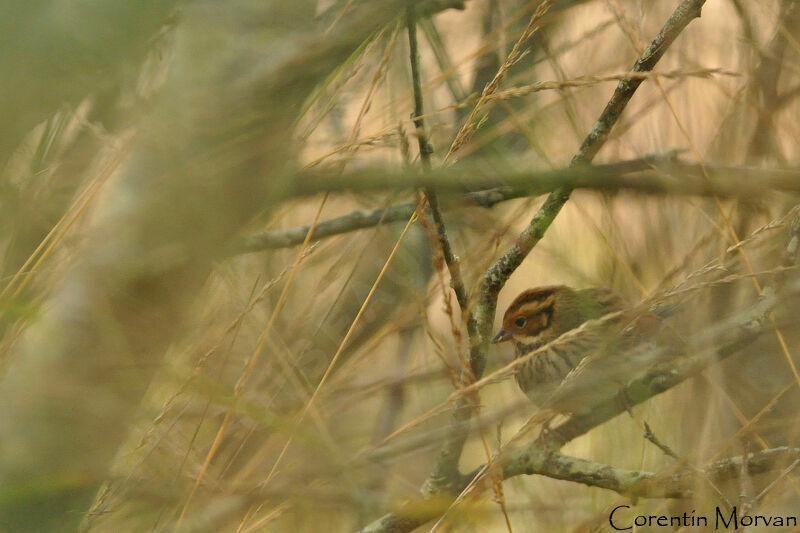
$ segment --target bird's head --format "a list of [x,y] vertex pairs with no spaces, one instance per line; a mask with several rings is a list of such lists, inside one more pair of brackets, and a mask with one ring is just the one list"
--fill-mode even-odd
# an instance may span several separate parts
[[541,334],[551,327],[554,316],[556,300],[559,294],[567,288],[561,286],[547,286],[527,290],[520,294],[509,306],[504,315],[502,327],[492,340],[493,344],[512,340],[518,343],[527,344],[537,341]]

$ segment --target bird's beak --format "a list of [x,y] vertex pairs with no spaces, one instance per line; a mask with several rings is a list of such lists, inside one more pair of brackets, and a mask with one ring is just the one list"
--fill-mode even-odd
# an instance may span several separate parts
[[508,341],[512,339],[512,333],[503,329],[500,329],[494,337],[491,342],[494,343],[499,343]]

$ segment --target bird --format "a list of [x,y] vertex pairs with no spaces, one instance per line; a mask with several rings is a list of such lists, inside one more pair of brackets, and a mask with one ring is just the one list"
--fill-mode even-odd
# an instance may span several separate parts
[[[566,414],[581,414],[591,408],[597,401],[614,396],[628,381],[656,363],[657,343],[663,320],[656,312],[667,307],[643,305],[628,307],[622,297],[609,288],[572,289],[564,284],[527,289],[514,299],[505,312],[501,328],[493,339],[494,343],[515,342],[515,359],[525,359],[516,366],[515,378],[521,390],[538,406]],[[676,341],[668,335],[667,344],[675,345]]]

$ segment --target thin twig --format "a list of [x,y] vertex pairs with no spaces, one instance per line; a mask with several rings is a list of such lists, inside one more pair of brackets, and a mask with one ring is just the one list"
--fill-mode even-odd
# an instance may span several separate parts
[[[468,329],[473,329],[469,334],[472,339],[474,332],[474,321],[471,317],[468,310],[466,289],[460,271],[459,261],[452,249],[441,212],[437,195],[433,186],[427,186],[423,188],[435,226],[436,235],[451,278],[451,284],[462,312],[467,318]],[[410,6],[407,18],[414,99],[414,108],[413,121],[416,127],[420,156],[424,169],[429,171],[431,167],[431,157],[433,150],[428,140],[423,120],[424,109],[419,68],[419,55],[414,11]]]
[[738,73],[717,68],[688,71],[677,70],[664,72],[631,72],[602,76],[588,76],[556,81],[550,81],[538,82],[533,84],[515,87],[496,93],[487,98],[487,101],[505,100],[528,95],[547,90],[557,90],[569,88],[589,87],[602,82],[626,80],[646,80],[659,78],[672,79],[681,79],[690,77],[709,78],[713,75],[739,76]]
[[672,458],[678,460],[682,459],[667,445],[660,441],[651,428],[647,422],[644,422],[645,433],[644,434],[644,438],[649,441],[657,447],[666,455]]

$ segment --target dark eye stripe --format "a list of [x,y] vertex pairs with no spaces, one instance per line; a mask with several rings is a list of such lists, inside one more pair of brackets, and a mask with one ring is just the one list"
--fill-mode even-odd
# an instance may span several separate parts
[[550,307],[542,311],[544,312],[545,317],[544,328],[549,327],[552,321],[553,317],[554,310],[553,306],[550,306]]

